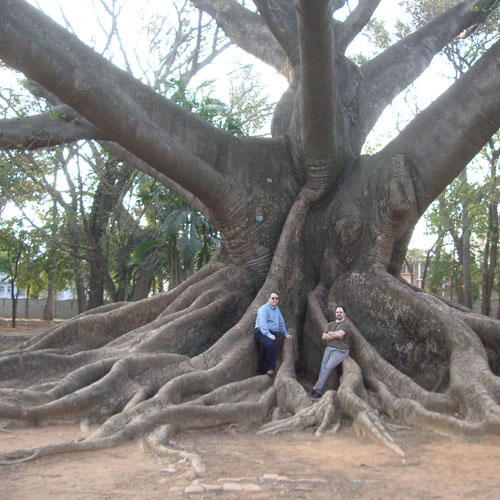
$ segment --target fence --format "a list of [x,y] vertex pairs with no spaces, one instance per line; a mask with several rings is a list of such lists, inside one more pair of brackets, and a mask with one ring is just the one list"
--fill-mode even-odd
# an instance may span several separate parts
[[[78,305],[76,300],[62,300],[58,301],[54,301],[54,318],[63,319],[68,319],[78,314]],[[28,319],[42,319],[43,309],[45,305],[46,299],[29,299]],[[12,300],[8,298],[2,298],[0,301],[0,317],[7,318],[12,318]],[[26,299],[18,299],[17,304],[17,312],[16,317],[19,319],[27,319],[26,314]]]

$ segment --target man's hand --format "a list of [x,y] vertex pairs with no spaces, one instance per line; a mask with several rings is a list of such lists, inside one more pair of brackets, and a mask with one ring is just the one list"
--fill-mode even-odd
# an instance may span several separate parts
[[272,334],[270,334],[269,338],[273,340],[276,340],[276,336]]
[[287,335],[285,338],[289,340],[292,340],[292,336],[291,335]]

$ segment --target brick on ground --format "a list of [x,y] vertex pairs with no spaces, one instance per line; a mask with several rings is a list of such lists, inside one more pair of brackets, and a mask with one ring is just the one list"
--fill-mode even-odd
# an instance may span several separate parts
[[259,485],[251,483],[245,483],[241,485],[243,491],[251,492],[254,491],[261,491],[261,489]]
[[324,479],[320,478],[299,478],[301,479],[297,479],[297,483],[308,483],[323,484],[327,484],[328,481]]
[[278,474],[264,474],[260,479],[261,481],[266,482],[277,481],[278,477],[279,477]]
[[213,491],[211,492],[221,491],[223,490],[223,486],[219,484],[204,484],[204,483],[200,485],[207,491]]
[[223,486],[223,491],[229,491],[227,492],[234,491],[242,491],[242,485],[239,483],[224,483]]
[[199,485],[190,485],[186,487],[185,486],[184,493],[188,494],[201,493],[202,493],[205,491],[203,487]]

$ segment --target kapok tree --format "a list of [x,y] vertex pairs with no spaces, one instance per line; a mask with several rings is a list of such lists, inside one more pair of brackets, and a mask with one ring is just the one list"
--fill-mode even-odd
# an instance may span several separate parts
[[[141,435],[154,449],[164,449],[165,440],[176,430],[274,418],[260,429],[269,433],[318,425],[317,433],[337,429],[344,414],[355,426],[402,453],[385,428],[384,419],[455,434],[500,433],[500,323],[415,288],[397,278],[413,228],[427,207],[460,172],[500,126],[500,42],[494,43],[478,62],[384,148],[372,155],[360,154],[368,133],[393,98],[423,72],[435,54],[458,35],[484,20],[497,4],[492,0],[469,0],[454,7],[359,67],[345,57],[345,50],[369,20],[379,1],[362,0],[343,23],[332,16],[345,2],[322,0],[254,0],[256,13],[231,0],[192,0],[196,6],[213,16],[233,42],[282,73],[291,84],[275,109],[271,138],[235,138],[168,101],[103,58],[23,0],[5,0],[0,3],[0,58],[59,98],[62,103],[51,113],[2,122],[0,142],[2,148],[35,148],[82,139],[103,140],[133,164],[151,172],[201,211],[219,230],[223,241],[216,257],[191,278],[171,291],[134,303],[114,303],[82,314],[1,355],[1,417],[14,421],[44,422],[85,420],[102,424],[84,440],[4,454],[4,461],[25,459],[59,451],[104,448]],[[336,304],[344,304],[357,332],[336,391],[329,391],[314,405],[296,376],[297,365],[307,379],[316,377],[322,348],[320,336]],[[277,377],[257,376],[257,349],[252,336],[256,311],[271,290],[280,291],[281,307],[294,342],[285,344]]]

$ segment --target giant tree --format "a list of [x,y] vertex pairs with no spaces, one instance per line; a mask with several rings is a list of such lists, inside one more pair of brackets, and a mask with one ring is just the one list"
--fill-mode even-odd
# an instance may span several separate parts
[[[272,412],[274,419],[262,427],[262,432],[276,432],[318,424],[318,433],[338,426],[342,414],[350,417],[356,426],[401,452],[383,425],[382,413],[397,421],[453,433],[500,432],[499,323],[411,287],[397,278],[413,228],[425,209],[460,172],[500,126],[500,42],[494,43],[475,65],[419,115],[393,141],[373,155],[360,154],[366,137],[387,105],[428,66],[436,52],[497,8],[495,0],[469,0],[458,4],[359,67],[346,58],[345,50],[371,18],[379,0],[362,0],[342,22],[333,16],[346,2],[323,0],[254,0],[255,12],[233,0],[192,0],[197,7],[212,15],[233,42],[282,73],[290,85],[275,109],[271,138],[236,138],[200,120],[119,69],[22,0],[3,0],[0,4],[0,57],[63,101],[66,112],[1,122],[1,148],[42,147],[49,142],[104,138],[203,213],[221,233],[221,248],[209,264],[175,289],[132,304],[120,303],[98,308],[45,333],[1,357],[2,400],[0,411],[4,418],[34,422],[87,419],[103,424],[85,439],[29,451],[9,452],[3,459],[21,459],[62,450],[103,448],[140,435],[157,450],[176,429],[263,420]],[[338,302],[345,305],[357,332],[336,391],[329,391],[314,405],[295,375],[298,366],[306,379],[316,376],[321,350],[320,335]],[[282,310],[296,342],[285,346],[277,378],[256,375],[257,350],[252,336],[256,310],[272,289],[281,291]]]

